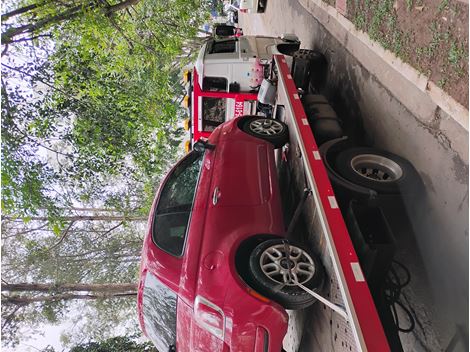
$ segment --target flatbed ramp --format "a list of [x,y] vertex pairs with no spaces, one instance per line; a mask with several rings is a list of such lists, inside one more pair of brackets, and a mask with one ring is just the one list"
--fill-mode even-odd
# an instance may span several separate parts
[[[277,97],[274,115],[289,125],[290,141],[288,148],[278,160],[292,170],[292,179],[289,186],[289,192],[295,190],[299,193],[303,193],[305,187],[311,191],[303,206],[303,216],[307,240],[321,260],[326,273],[323,287],[317,293],[346,313],[348,319],[321,302],[316,302],[313,306],[302,312],[289,312],[290,326],[284,341],[284,347],[288,352],[297,350],[306,339],[310,351],[360,351],[383,352],[390,350],[384,331],[349,235],[305,113],[288,65],[284,56],[276,55],[273,60],[277,69],[278,82]],[[303,196],[297,194],[298,200]]]

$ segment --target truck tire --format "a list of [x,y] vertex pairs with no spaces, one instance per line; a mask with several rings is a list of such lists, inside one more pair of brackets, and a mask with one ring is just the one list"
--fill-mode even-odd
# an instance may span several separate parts
[[310,83],[311,81],[316,92],[319,92],[324,84],[327,70],[327,62],[325,56],[321,53],[317,51],[305,49],[299,49],[293,56],[292,75],[297,88],[300,88],[307,92],[309,91]]
[[410,184],[414,184],[416,180],[416,172],[413,166],[405,159],[392,153],[373,148],[359,147],[344,150],[337,155],[335,162],[335,168],[338,174],[353,183],[373,190],[382,194],[400,194],[405,190],[410,189]]
[[287,125],[281,121],[275,119],[258,116],[250,116],[242,120],[241,125],[241,129],[245,132],[255,137],[260,138],[269,142],[274,145],[275,148],[279,148],[288,142],[289,137]]
[[377,205],[379,201],[379,194],[375,191],[369,188],[361,186],[348,180],[337,172],[335,162],[339,153],[355,146],[346,136],[338,139],[331,140],[322,144],[319,148],[320,154],[326,169],[337,199],[341,208],[347,207],[351,199],[355,199],[370,205],[373,206]]
[[[284,239],[272,239],[260,243],[252,252],[249,259],[249,267],[254,287],[258,292],[282,305],[285,309],[302,309],[314,303],[316,299],[295,284],[293,279],[287,273],[289,264],[291,265],[291,272],[301,284],[314,291],[320,289],[322,285],[324,276],[323,268],[319,261],[310,251],[300,244],[293,243]],[[288,255],[290,259],[290,263],[287,259]]]
[[301,99],[310,125],[316,141],[317,145],[322,145],[323,143],[343,136],[343,131],[341,127],[341,122],[333,108],[328,103],[325,97],[321,95],[308,94]]

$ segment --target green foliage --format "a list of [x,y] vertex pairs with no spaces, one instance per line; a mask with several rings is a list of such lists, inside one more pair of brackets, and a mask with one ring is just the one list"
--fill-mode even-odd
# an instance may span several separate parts
[[[204,0],[155,0],[119,2],[88,2],[77,0],[59,3],[48,0],[24,0],[20,4],[6,2],[2,19],[2,111],[2,211],[7,221],[2,222],[2,278],[8,282],[85,283],[136,282],[145,223],[128,219],[147,215],[157,186],[164,174],[177,157],[182,131],[177,126],[185,114],[178,104],[184,93],[180,80],[181,67],[193,60],[197,30],[208,15]],[[78,328],[63,337],[69,343],[92,336],[96,340],[112,336],[114,327],[127,319],[126,329],[136,332],[135,297],[109,300],[102,299],[76,302],[44,301],[21,306],[2,304],[2,317],[7,323],[2,326],[3,344],[14,345],[20,337],[35,333],[41,324],[58,323],[75,311],[83,312],[76,324]],[[74,207],[91,208],[89,212],[80,212]],[[80,220],[83,215],[102,219]],[[32,298],[41,297],[41,293],[30,293]]]
[[117,337],[111,338],[101,342],[90,342],[83,344],[78,345],[71,348],[69,352],[159,352],[150,342],[138,343],[134,341],[132,337],[122,336]]

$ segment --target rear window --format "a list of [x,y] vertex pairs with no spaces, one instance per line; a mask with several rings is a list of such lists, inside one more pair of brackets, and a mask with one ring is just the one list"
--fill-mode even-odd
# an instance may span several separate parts
[[176,346],[176,302],[177,304],[176,294],[163,284],[153,275],[148,271],[145,278],[143,293],[143,317],[145,329],[148,336],[155,345],[159,351],[168,351],[171,346]]
[[156,209],[153,227],[153,240],[158,247],[175,256],[180,256],[183,251],[187,228],[189,223],[193,200],[202,163],[203,154],[192,152],[185,157],[172,171],[162,189]]

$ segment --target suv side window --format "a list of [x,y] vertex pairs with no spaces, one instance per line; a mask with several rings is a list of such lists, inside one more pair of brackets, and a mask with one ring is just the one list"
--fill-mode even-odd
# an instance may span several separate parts
[[153,239],[157,246],[169,253],[176,256],[180,256],[183,250],[187,227],[189,222],[193,201],[200,170],[201,168],[203,155],[199,153],[193,152],[186,156],[175,169],[171,173],[162,189],[153,222]]
[[167,287],[148,271],[145,278],[143,293],[143,300],[142,304],[144,325],[148,336],[160,351],[168,351],[170,346],[176,346],[176,316],[177,298],[176,294]]

